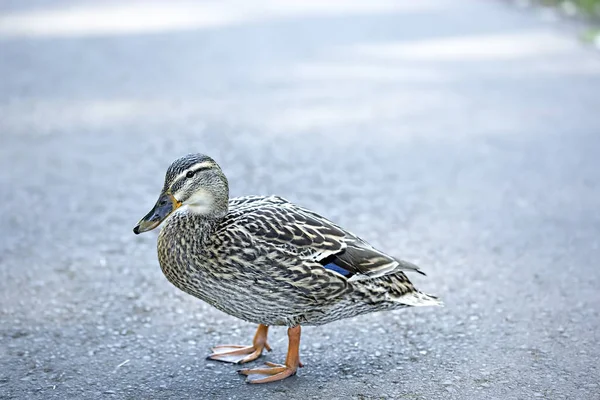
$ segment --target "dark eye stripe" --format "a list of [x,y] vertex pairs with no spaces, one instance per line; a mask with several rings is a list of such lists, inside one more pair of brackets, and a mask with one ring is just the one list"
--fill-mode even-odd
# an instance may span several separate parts
[[199,172],[208,170],[212,168],[212,166],[208,166],[206,167],[202,167],[194,169],[189,170],[185,175],[186,178],[191,178]]
[[204,166],[202,167],[201,167],[187,171],[186,175],[182,178],[184,179],[188,179],[193,177],[199,172],[200,172],[211,169],[214,167],[212,166]]
[[204,166],[196,169],[191,170],[190,172],[193,172],[194,174],[202,171],[208,170],[213,168],[213,166]]

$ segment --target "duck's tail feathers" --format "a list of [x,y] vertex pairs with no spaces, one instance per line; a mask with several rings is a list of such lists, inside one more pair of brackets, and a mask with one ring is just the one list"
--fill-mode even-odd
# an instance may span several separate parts
[[400,296],[392,298],[393,301],[409,306],[444,306],[443,302],[441,301],[435,296],[423,293],[416,290]]

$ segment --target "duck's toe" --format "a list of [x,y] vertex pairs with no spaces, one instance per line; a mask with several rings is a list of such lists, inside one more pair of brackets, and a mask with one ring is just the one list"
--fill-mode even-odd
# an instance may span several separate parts
[[206,357],[209,359],[223,362],[234,363],[246,363],[255,360],[261,356],[263,349],[271,350],[267,343],[262,347],[258,347],[253,345],[249,346],[233,345],[223,345],[217,346],[212,349],[213,353]]
[[297,366],[289,366],[267,362],[264,366],[258,368],[248,369],[243,369],[238,371],[239,373],[247,376],[246,382],[249,383],[255,384],[272,382],[282,380],[288,377],[295,375],[297,371]]

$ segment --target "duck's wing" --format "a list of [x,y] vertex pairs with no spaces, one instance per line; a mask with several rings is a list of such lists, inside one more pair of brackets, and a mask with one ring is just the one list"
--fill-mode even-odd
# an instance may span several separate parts
[[376,249],[360,238],[312,211],[289,202],[278,196],[252,197],[239,202],[231,213],[236,214],[235,223],[238,228],[245,230],[257,240],[262,241],[281,250],[298,256],[304,260],[318,265],[328,271],[342,276],[347,280],[358,280],[375,278],[403,270],[408,270],[422,273],[417,266],[409,262],[398,260]]
[[[351,280],[371,279],[400,271],[410,271],[425,275],[418,266],[410,262],[398,259],[391,256],[376,249],[367,242],[350,232],[344,230],[345,234],[344,241],[346,245],[344,251],[337,254],[329,260],[325,260],[346,271],[346,277]],[[307,214],[311,214],[315,217],[332,225],[337,226],[337,225],[313,212],[302,207],[294,206],[298,209]]]
[[233,208],[230,200],[230,211],[224,224],[250,235],[256,241],[275,247],[285,252],[294,254],[305,260],[319,261],[343,251],[346,247],[346,231],[315,214],[307,213],[281,197],[275,196],[268,197],[259,197],[245,198],[236,202]]
[[294,210],[290,203],[281,198],[273,196],[267,197],[246,199],[228,203],[231,208],[215,234],[238,242],[242,258],[249,253],[251,259],[268,257],[269,262],[256,263],[248,262],[244,267],[249,269],[260,268],[252,273],[263,275],[263,279],[277,282],[277,287],[286,288],[288,296],[295,296],[301,302],[317,307],[325,300],[339,297],[350,288],[347,279],[324,268],[319,261],[343,251],[346,245],[343,240],[345,233],[336,226],[321,223],[314,217]]

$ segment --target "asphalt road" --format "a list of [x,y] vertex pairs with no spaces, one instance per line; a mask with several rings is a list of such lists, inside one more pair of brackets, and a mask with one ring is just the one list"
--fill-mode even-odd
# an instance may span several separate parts
[[[0,399],[249,399],[389,398],[398,399],[600,399],[600,316],[600,54],[578,42],[574,28],[538,12],[495,1],[384,1],[323,4],[317,1],[188,3],[98,2],[1,2],[0,6]],[[204,360],[211,345],[227,342],[249,344],[255,328],[219,312],[173,288],[162,275],[156,257],[156,233],[137,237],[130,230],[156,199],[169,161],[187,152],[203,152],[216,158],[229,178],[232,195],[277,194],[318,211],[389,252],[420,264],[429,277],[413,276],[420,289],[441,296],[447,307],[374,314],[303,330],[301,353],[305,368],[287,381],[261,386],[245,385],[234,366]],[[271,330],[272,351],[263,360],[283,362],[287,337],[282,327]]]

